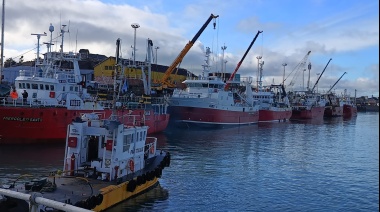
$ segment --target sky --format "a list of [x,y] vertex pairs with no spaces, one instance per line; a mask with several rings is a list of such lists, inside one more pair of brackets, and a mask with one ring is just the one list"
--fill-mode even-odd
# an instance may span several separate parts
[[[205,50],[208,46],[212,52],[210,59],[211,71],[232,73],[241,61],[241,65],[237,72],[242,77],[251,77],[256,84],[258,69],[258,55],[263,58],[262,85],[279,84],[285,79],[285,85],[288,90],[306,86],[310,75],[309,87],[317,89],[321,92],[327,92],[336,83],[331,91],[341,95],[346,90],[348,95],[365,96],[379,97],[379,0],[357,0],[234,0],[227,1],[203,0],[93,0],[5,0],[4,43],[4,59],[13,58],[17,63],[22,55],[25,61],[36,58],[37,35],[46,32],[48,36],[41,36],[40,43],[47,42],[58,37],[58,43],[53,46],[53,50],[59,50],[60,40],[59,34],[61,26],[65,24],[66,33],[63,50],[77,52],[81,49],[88,49],[90,53],[115,56],[117,38],[121,39],[122,58],[132,58],[133,46],[136,41],[136,60],[144,61],[147,53],[147,39],[152,39],[154,47],[153,54],[158,64],[169,66],[187,44],[198,32],[212,14],[220,16],[215,19],[216,27],[210,22],[183,59],[180,66],[197,75],[202,75],[202,66],[205,62]],[[243,60],[242,59],[258,31],[263,31],[259,35]],[[46,52],[46,46],[41,46],[40,55]],[[49,32],[50,23],[56,28],[53,32]],[[135,29],[130,26],[136,23],[141,27]],[[311,63],[310,72],[307,66]]]

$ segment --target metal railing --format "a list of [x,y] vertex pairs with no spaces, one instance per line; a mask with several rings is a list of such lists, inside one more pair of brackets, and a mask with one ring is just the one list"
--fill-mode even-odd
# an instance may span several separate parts
[[64,211],[77,212],[91,212],[91,210],[89,210],[77,207],[69,204],[56,201],[42,197],[42,194],[37,192],[32,192],[31,194],[27,194],[10,190],[0,188],[0,195],[2,195],[6,197],[10,197],[26,201],[30,204],[29,211],[30,212],[38,212],[39,205],[43,205],[45,206],[52,207],[52,208]]

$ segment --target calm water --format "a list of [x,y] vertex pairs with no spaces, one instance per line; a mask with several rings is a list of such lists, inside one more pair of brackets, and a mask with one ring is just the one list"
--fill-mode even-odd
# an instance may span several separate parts
[[[170,151],[172,156],[171,166],[163,170],[163,174],[158,187],[134,199],[125,201],[106,212],[127,211],[321,211],[379,211],[379,113],[359,113],[357,117],[350,119],[337,118],[324,120],[320,123],[302,122],[268,123],[244,127],[218,130],[198,130],[170,128],[164,133],[155,135],[159,138],[159,146],[163,149]],[[0,177],[3,181],[21,174],[38,174],[62,169],[64,149],[63,145],[52,146],[18,147],[0,146]]]

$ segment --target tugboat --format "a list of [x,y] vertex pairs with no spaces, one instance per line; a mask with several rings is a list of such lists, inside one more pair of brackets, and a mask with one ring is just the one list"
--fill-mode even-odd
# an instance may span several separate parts
[[[60,210],[63,206],[71,207],[75,206],[84,209],[96,211],[103,211],[119,203],[142,193],[159,184],[158,180],[162,175],[162,170],[170,165],[170,153],[157,149],[157,137],[147,137],[148,126],[142,126],[135,115],[127,115],[120,118],[112,116],[108,119],[103,119],[100,113],[86,113],[76,119],[68,126],[64,159],[63,170],[49,176],[23,184],[13,183],[0,189],[0,197],[4,190],[15,191],[36,196],[55,201],[62,204]],[[21,207],[27,203],[31,207],[36,207],[40,212],[51,211],[51,206],[43,202],[30,201],[28,202],[4,195],[0,204],[0,208],[9,207]]]

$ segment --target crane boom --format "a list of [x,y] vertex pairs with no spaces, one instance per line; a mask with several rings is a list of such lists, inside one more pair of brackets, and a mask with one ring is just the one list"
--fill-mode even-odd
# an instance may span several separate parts
[[329,60],[321,74],[319,75],[318,79],[315,84],[311,91],[312,93],[314,90],[314,89],[318,83],[321,77],[329,64],[332,59],[331,57],[330,60]]
[[160,82],[167,85],[170,83],[167,81],[170,75],[174,70],[182,61],[182,60],[191,48],[195,42],[207,26],[213,18],[214,19],[215,19],[220,16],[211,14],[210,16],[197,33],[193,38],[191,41],[189,41],[183,49],[172,63],[168,68],[165,73],[163,77]]
[[296,70],[296,72],[295,72],[291,81],[289,84],[289,86],[294,86],[296,78],[297,78],[299,72],[304,69],[308,58],[311,52],[312,51],[308,51],[308,52],[304,57],[291,72],[291,73],[287,74],[289,75],[284,79],[284,83],[290,75]]
[[[260,33],[264,32],[262,31],[258,31],[254,38],[247,49],[245,53],[237,65],[234,71],[231,75],[228,81],[231,81],[234,77],[236,73],[240,67],[245,58],[255,41]],[[225,86],[225,90],[229,90],[228,89],[230,85],[230,83],[227,83]]]
[[346,73],[345,71],[342,75],[335,83],[328,91],[327,93],[329,93],[335,86]]

